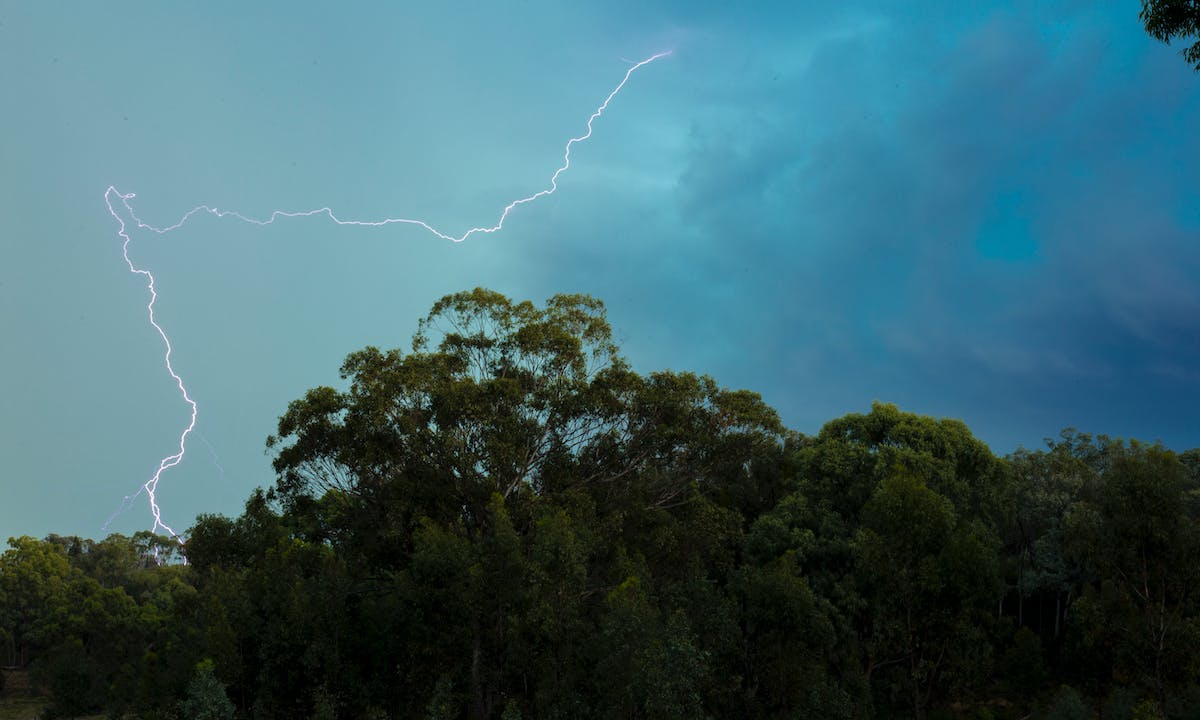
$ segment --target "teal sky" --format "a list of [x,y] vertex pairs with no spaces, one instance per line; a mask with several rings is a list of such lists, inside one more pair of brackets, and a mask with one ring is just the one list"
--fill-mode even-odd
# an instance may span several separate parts
[[[365,344],[406,347],[417,320],[441,294],[482,285],[538,302],[556,292],[588,292],[605,300],[622,346],[637,369],[692,369],[762,393],[792,427],[811,434],[828,420],[884,399],[916,412],[961,418],[998,453],[1034,446],[1066,426],[1188,448],[1200,440],[1200,79],[1173,50],[1144,36],[1135,3],[1033,2],[713,3],[459,3],[296,8],[294,3],[0,3],[0,183],[0,378],[0,536],[55,533],[93,535],[172,449],[189,413],[162,364],[163,345],[145,319],[146,283],[128,272],[103,196],[109,184],[129,193],[144,221],[167,226],[199,203],[258,216],[330,206],[343,218],[417,217],[452,233],[494,221],[505,203],[545,187],[564,146],[633,62],[669,48],[673,55],[638,71],[574,155],[556,194],[515,210],[502,232],[453,245],[414,228],[342,228],[320,218],[288,220],[263,228],[201,215],[168,236],[133,232],[130,255],[158,279],[158,317],[175,345],[175,364],[201,408],[185,463],[165,474],[159,491],[166,521],[182,530],[201,512],[237,513],[252,488],[273,482],[263,442],[287,403],[314,385],[335,383],[342,357]],[[151,527],[146,501],[139,499],[110,526],[123,533]]]

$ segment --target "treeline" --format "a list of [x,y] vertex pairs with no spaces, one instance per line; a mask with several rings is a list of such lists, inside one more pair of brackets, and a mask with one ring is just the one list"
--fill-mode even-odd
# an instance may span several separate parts
[[600,303],[586,296],[555,296],[542,308],[480,290],[446,297],[423,320],[410,353],[365,349],[349,356],[342,370],[347,389],[315,388],[289,407],[274,438],[276,484],[251,496],[241,517],[200,516],[184,545],[146,533],[96,542],[77,538],[15,539],[0,559],[0,657],[29,669],[52,700],[47,714],[153,718],[1088,718],[1200,718],[1200,454],[1066,431],[1044,449],[998,458],[960,422],[914,415],[887,404],[829,422],[815,438],[789,431],[755,393],[725,390],[705,376],[672,372],[637,375],[619,355]]

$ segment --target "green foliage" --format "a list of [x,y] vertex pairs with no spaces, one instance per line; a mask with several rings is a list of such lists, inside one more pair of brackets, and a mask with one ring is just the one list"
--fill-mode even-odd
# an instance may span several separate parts
[[523,716],[519,706],[515,700],[511,700],[506,703],[503,713],[501,715],[501,720],[522,720]]
[[1164,720],[1164,716],[1157,702],[1146,698],[1134,706],[1132,713],[1132,720]]
[[1050,676],[1044,655],[1043,645],[1040,637],[1028,627],[1021,627],[1015,633],[1012,644],[1004,654],[1000,664],[1000,669],[1013,697],[1018,698],[1026,698],[1031,702],[1045,686]]
[[961,422],[910,414],[885,403],[829,422],[815,438],[788,431],[755,393],[725,389],[706,376],[686,372],[634,373],[618,352],[599,300],[577,295],[556,296],[540,307],[479,289],[444,297],[421,323],[410,353],[363,348],[343,364],[344,389],[315,388],[289,406],[269,444],[276,452],[276,486],[252,493],[240,517],[200,516],[189,533],[183,566],[174,540],[145,533],[95,542],[75,537],[18,538],[0,558],[0,653],[32,674],[49,697],[48,716],[97,712],[131,718],[660,718],[1057,717],[1191,717],[1200,701],[1200,454],[1066,431],[1044,449],[997,459]]
[[1058,690],[1044,715],[1046,720],[1089,720],[1092,716],[1083,697],[1076,689],[1064,685]]
[[871,608],[868,615],[873,630],[867,646],[873,660],[881,665],[892,660],[904,671],[898,684],[916,717],[922,716],[935,699],[935,691],[946,686],[970,687],[979,662],[987,659],[975,654],[982,644],[979,629],[987,605],[995,593],[994,551],[985,532],[958,518],[951,502],[912,476],[901,474],[885,480],[864,508],[856,546],[863,586]]
[[1116,455],[1093,496],[1076,504],[1067,515],[1066,550],[1100,582],[1090,583],[1077,603],[1082,646],[1107,655],[1114,675],[1151,693],[1161,708],[1170,696],[1194,684],[1199,661],[1196,630],[1200,618],[1200,523],[1187,501],[1188,473],[1175,454],[1162,448],[1134,443]]
[[320,688],[314,695],[314,707],[310,720],[336,720],[337,716],[336,705],[336,700],[328,690],[324,688]]
[[188,684],[185,697],[179,703],[179,712],[185,720],[232,720],[235,713],[235,707],[226,694],[224,685],[215,677],[212,660],[204,660],[196,665],[194,676]]
[[458,702],[453,689],[453,684],[448,675],[442,675],[438,679],[433,692],[425,708],[425,720],[452,720],[459,717]]
[[96,684],[99,676],[99,669],[90,661],[82,644],[77,638],[61,642],[40,659],[35,670],[35,681],[49,690],[53,699],[42,715],[48,719],[74,717],[90,713],[98,708]]
[[596,680],[602,698],[609,700],[604,717],[628,717],[667,718],[702,717],[699,684],[706,672],[707,656],[697,645],[686,617],[677,611],[664,618],[651,600],[638,577],[630,576],[607,595],[605,616],[600,626]]
[[1142,0],[1142,8],[1139,15],[1148,33],[1156,39],[1168,43],[1177,38],[1185,41],[1191,38],[1195,39],[1194,43],[1182,50],[1180,54],[1200,72],[1200,4],[1193,0]]

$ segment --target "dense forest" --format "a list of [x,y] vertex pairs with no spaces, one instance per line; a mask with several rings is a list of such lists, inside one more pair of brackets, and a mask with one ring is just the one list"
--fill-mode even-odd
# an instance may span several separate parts
[[216,718],[1106,718],[1200,717],[1200,453],[1067,431],[1041,449],[998,458],[962,422],[915,415],[886,404],[828,422],[815,437],[788,430],[760,397],[688,372],[635,373],[614,345],[602,304],[587,296],[555,296],[542,308],[479,289],[442,298],[420,324],[410,352],[362,349],[342,365],[343,389],[315,388],[288,407],[271,439],[277,482],[252,494],[239,518],[202,514],[184,537],[15,538],[0,559],[0,662],[45,694],[45,717]]

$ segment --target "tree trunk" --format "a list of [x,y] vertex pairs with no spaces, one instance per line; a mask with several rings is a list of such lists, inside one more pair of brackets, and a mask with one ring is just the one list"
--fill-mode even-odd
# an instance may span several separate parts
[[1023,610],[1025,597],[1024,592],[1024,550],[1019,560],[1017,585],[1018,605],[1018,628],[1023,626]]
[[1059,637],[1060,627],[1061,601],[1061,591],[1055,590],[1056,605],[1055,610],[1054,635],[1055,640]]
[[471,668],[471,708],[470,717],[474,720],[486,720],[487,716],[480,666],[481,662],[481,633],[476,622],[473,631]]

